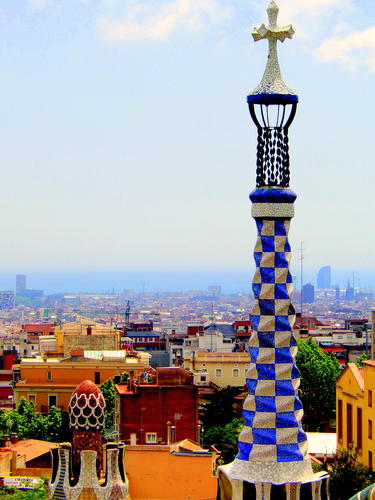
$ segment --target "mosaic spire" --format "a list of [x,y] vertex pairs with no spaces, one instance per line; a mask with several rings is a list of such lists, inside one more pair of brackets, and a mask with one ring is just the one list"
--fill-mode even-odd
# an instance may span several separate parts
[[279,9],[275,2],[272,0],[269,5],[267,10],[269,22],[267,27],[264,23],[258,28],[254,28],[252,35],[255,42],[265,39],[269,42],[269,50],[266,68],[261,83],[256,87],[254,91],[249,94],[248,100],[256,100],[256,97],[266,94],[269,100],[274,95],[278,97],[282,95],[290,100],[291,102],[298,101],[298,97],[284,82],[282,78],[277,52],[277,41],[284,42],[286,38],[293,38],[294,32],[292,25],[284,27],[278,27],[277,20]]
[[[294,215],[296,195],[289,187],[289,148],[288,131],[296,113],[298,97],[282,80],[277,54],[277,43],[293,36],[294,32],[291,25],[280,29],[277,25],[278,6],[272,0],[267,10],[269,20],[267,27],[263,24],[253,32],[254,40],[268,39],[269,53],[265,72],[261,83],[247,97],[250,114],[258,130],[256,188],[250,195],[253,216],[257,227],[257,238],[254,254],[256,269],[252,285],[255,301],[251,313],[253,332],[249,341],[250,362],[246,377],[248,393],[243,405],[244,426],[238,441],[239,452],[233,463],[220,468],[221,491],[225,491],[225,481],[231,481],[232,496],[221,495],[222,500],[249,498],[304,498],[303,488],[307,487],[316,499],[320,498],[320,488],[328,475],[313,473],[309,457],[306,435],[301,426],[303,410],[298,394],[300,378],[296,365],[297,343],[293,333],[295,314],[291,301],[293,286],[290,270],[291,249],[288,240],[289,223]],[[277,488],[277,484],[283,487],[283,496]]]

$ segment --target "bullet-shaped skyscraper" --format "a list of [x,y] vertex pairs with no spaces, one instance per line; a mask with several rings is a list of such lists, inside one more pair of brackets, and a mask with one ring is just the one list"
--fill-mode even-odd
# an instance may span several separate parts
[[320,289],[330,289],[331,287],[331,266],[325,266],[319,269],[317,276],[317,288]]

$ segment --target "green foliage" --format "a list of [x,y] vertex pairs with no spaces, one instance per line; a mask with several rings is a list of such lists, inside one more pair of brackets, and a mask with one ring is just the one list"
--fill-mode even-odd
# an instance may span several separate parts
[[115,386],[113,378],[109,378],[100,385],[100,390],[101,390],[106,403],[105,418],[105,431],[109,430],[113,427],[114,423],[114,416],[115,394]]
[[213,426],[204,432],[203,438],[204,446],[208,447],[212,445],[220,451],[223,463],[229,463],[234,459],[237,453],[237,447],[238,437],[243,427],[242,420],[234,417],[232,421],[223,426]]
[[371,471],[368,467],[358,461],[358,452],[353,448],[343,449],[338,451],[333,460],[326,468],[330,475],[330,487],[331,499],[336,500],[346,500],[370,485],[375,481],[375,473]]
[[310,431],[318,431],[324,423],[335,417],[335,405],[336,379],[340,372],[340,366],[336,359],[325,352],[310,338],[307,340],[298,340],[298,352],[296,361],[301,377],[301,382],[299,394],[304,407],[304,416],[303,423],[305,428]]
[[52,406],[47,414],[44,418],[44,424],[45,436],[48,437],[48,441],[58,442],[61,440],[62,420],[62,413],[54,406]]
[[21,398],[18,407],[9,412],[0,410],[0,432],[4,435],[15,431],[18,435],[19,439],[37,439],[41,440],[59,442],[64,440],[65,430],[63,424],[62,414],[56,407],[52,407],[47,415],[43,416],[35,410],[35,405],[24,398]]
[[48,482],[49,478],[43,475],[40,479],[43,481],[43,485],[36,487],[32,490],[19,490],[13,487],[5,487],[0,490],[0,500],[30,500],[34,499],[39,500],[46,500],[48,497]]
[[238,437],[243,425],[240,416],[240,410],[234,399],[242,390],[241,388],[233,387],[228,386],[212,394],[208,403],[200,407],[200,419],[203,425],[203,443],[205,447],[213,446],[221,452],[223,463],[227,463],[233,460],[237,452],[237,443]]
[[229,386],[213,393],[210,397],[210,401],[200,407],[199,417],[203,425],[203,428],[207,430],[211,427],[218,426],[222,427],[231,422],[236,417],[240,417],[240,412],[236,406],[234,398],[241,392],[241,389]]
[[27,490],[23,491],[12,488],[8,488],[4,487],[0,492],[0,499],[3,500],[44,500],[48,498],[47,487],[39,490]]
[[363,366],[363,362],[370,359],[368,355],[364,352],[357,358],[355,363],[358,368],[362,368]]

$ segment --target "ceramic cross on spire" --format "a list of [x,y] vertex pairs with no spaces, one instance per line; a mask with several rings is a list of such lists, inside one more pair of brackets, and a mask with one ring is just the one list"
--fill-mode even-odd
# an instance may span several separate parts
[[267,39],[269,43],[269,51],[267,65],[261,82],[254,91],[249,94],[248,101],[256,100],[255,96],[264,95],[297,96],[285,83],[282,78],[277,53],[277,41],[283,42],[287,38],[292,38],[294,34],[292,24],[281,28],[277,24],[277,20],[279,9],[274,0],[271,0],[267,10],[269,21],[268,27],[263,24],[258,28],[254,28],[252,35],[255,42],[260,40]]

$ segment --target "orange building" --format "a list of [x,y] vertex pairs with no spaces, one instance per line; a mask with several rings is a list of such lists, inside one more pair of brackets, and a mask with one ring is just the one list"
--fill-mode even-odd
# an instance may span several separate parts
[[130,496],[132,500],[215,500],[217,493],[217,479],[214,475],[215,462],[217,457],[216,453],[202,449],[199,445],[188,439],[181,442],[169,445],[149,445],[127,446],[124,460],[126,474],[129,480]]
[[85,351],[79,349],[71,351],[70,357],[62,358],[50,358],[40,356],[36,358],[23,358],[19,364],[13,366],[13,375],[15,383],[14,392],[14,401],[17,405],[22,396],[35,404],[37,411],[47,412],[49,407],[56,406],[62,410],[67,410],[71,394],[77,385],[84,380],[92,380],[95,384],[100,384],[117,373],[128,372],[132,371],[136,374],[140,374],[149,368],[150,353],[140,352],[129,354],[126,350],[108,351]]
[[341,373],[336,382],[336,405],[337,421],[336,426],[337,432],[338,448],[346,448],[352,445],[358,450],[360,460],[366,465],[372,469],[374,468],[375,448],[375,360],[364,361],[363,369],[359,369],[354,363],[349,363]]

